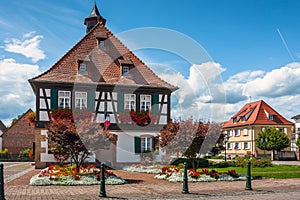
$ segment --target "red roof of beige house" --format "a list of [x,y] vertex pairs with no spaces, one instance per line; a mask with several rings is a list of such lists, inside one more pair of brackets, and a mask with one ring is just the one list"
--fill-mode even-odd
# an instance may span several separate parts
[[[160,78],[145,64],[128,49],[120,40],[115,37],[109,29],[105,27],[105,21],[100,21],[73,47],[47,71],[40,75],[30,80],[30,82],[44,82],[67,83],[99,84],[104,85],[124,85],[136,87],[156,87],[167,88],[173,91],[179,88],[170,84]],[[78,62],[82,61],[92,63],[92,68],[89,72],[89,75],[79,74],[78,71]],[[119,66],[123,63],[130,63],[132,67],[130,70],[130,76],[122,76],[121,67]],[[101,38],[105,41],[105,49],[98,48],[98,39]],[[96,7],[96,11],[92,11],[91,15],[99,15],[104,20],[100,15]],[[86,17],[85,24],[87,19]]]
[[235,115],[231,117],[231,119],[223,124],[223,128],[235,127],[239,126],[248,125],[277,125],[282,124],[287,125],[291,125],[295,124],[287,120],[275,110],[265,102],[263,100],[259,100],[259,101],[248,103],[241,108]]

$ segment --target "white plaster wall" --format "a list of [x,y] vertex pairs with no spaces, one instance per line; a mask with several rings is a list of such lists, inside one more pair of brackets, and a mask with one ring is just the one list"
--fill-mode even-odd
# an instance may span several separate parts
[[126,133],[120,133],[122,134],[118,134],[117,150],[116,155],[116,161],[119,162],[126,162],[124,163],[131,162],[138,162],[140,161],[140,157],[139,154],[135,155],[134,150],[134,136],[130,135]]

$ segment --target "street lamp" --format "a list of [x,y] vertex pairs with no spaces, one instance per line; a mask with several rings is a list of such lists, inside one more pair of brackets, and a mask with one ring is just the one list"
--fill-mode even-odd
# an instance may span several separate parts
[[264,157],[266,157],[265,151],[267,142],[268,142],[268,138],[264,137],[260,139],[262,140],[261,141],[264,149]]
[[224,138],[225,148],[225,159],[224,159],[226,163],[227,161],[227,157],[226,153],[227,145],[226,145],[229,139],[228,133],[226,133]]

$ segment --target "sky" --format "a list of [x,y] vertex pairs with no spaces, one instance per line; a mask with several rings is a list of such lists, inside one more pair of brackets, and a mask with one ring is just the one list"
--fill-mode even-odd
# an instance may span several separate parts
[[[300,113],[300,81],[299,77],[300,71],[300,0],[194,0],[185,1],[173,0],[153,0],[149,1],[139,0],[96,0],[97,5],[102,16],[107,19],[106,26],[127,46],[157,74],[164,79],[181,88],[172,95],[172,118],[192,116],[197,119],[216,121],[228,120],[235,113],[246,103],[262,99],[289,120],[294,116]],[[36,0],[0,0],[0,7],[4,10],[0,14],[0,119],[8,126],[12,119],[25,112],[30,108],[35,109],[35,99],[34,94],[27,80],[47,70],[82,38],[85,34],[84,18],[88,16],[94,4],[94,0],[46,0],[42,1]]]

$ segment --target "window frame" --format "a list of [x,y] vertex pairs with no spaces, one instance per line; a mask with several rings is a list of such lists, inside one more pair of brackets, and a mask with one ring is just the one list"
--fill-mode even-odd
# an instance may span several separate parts
[[227,145],[227,149],[232,149],[232,143],[228,142]]
[[[152,99],[152,95],[145,94],[141,94],[140,97],[140,110],[143,111],[151,110]],[[145,103],[144,108],[143,107],[143,103]],[[145,99],[148,97],[150,97],[149,99]],[[141,97],[145,97],[144,99]],[[148,103],[148,107],[147,105]]]
[[87,71],[87,67],[86,63],[82,62],[80,63],[79,64],[79,71],[82,72],[86,72]]
[[[71,96],[72,95],[71,91],[63,90],[58,90],[58,99],[57,97],[58,101],[58,108],[64,108],[63,109],[67,108],[71,108],[72,103],[71,100],[72,99]],[[68,93],[69,95],[68,97],[62,96],[60,96],[60,93],[64,93],[64,94]],[[66,99],[70,100],[69,101],[68,106],[66,106]],[[62,104],[63,102],[63,106],[61,107],[60,103],[61,104],[60,100],[63,99]]]
[[235,125],[238,121],[236,117],[234,119],[233,117],[233,122]]
[[105,50],[106,49],[104,40],[100,40],[99,38],[98,44],[98,48],[101,50]]
[[[150,152],[154,151],[153,150],[152,147],[153,139],[152,135],[151,137],[147,136],[142,136],[140,137],[141,141],[141,145],[140,143],[141,147],[140,145],[141,149],[141,153]],[[144,147],[143,145],[144,143]]]
[[[244,147],[243,145],[244,148],[242,149],[249,150],[250,148],[250,142],[245,142],[243,143]],[[246,144],[246,145],[245,146],[245,144]],[[247,146],[247,147],[246,148],[246,146]]]
[[233,130],[235,131],[234,135],[235,137],[239,137],[241,135],[240,130],[241,129],[237,129]]
[[[87,92],[81,91],[75,91],[75,98],[74,96],[75,104],[75,108],[83,109],[87,109],[87,99],[88,95]],[[79,96],[81,97],[76,96],[79,94],[85,94],[85,97]],[[79,108],[77,105],[77,100],[79,100]],[[85,101],[85,106],[82,105],[84,99]]]
[[[124,94],[124,110],[135,110],[134,111],[136,110],[136,94]],[[125,107],[128,105],[129,105],[130,108],[131,106],[132,106],[131,103],[133,102],[133,109],[131,108],[132,109],[128,108]],[[130,95],[134,96],[134,100],[130,98],[126,98],[129,96],[132,96]],[[126,104],[127,102],[128,104]]]
[[235,150],[239,150],[240,148],[240,143],[239,142],[235,142],[234,144],[234,148]]
[[129,74],[129,66],[122,66],[122,75],[126,75],[125,76]]
[[249,129],[245,128],[243,130],[243,136],[248,136],[248,130]]

